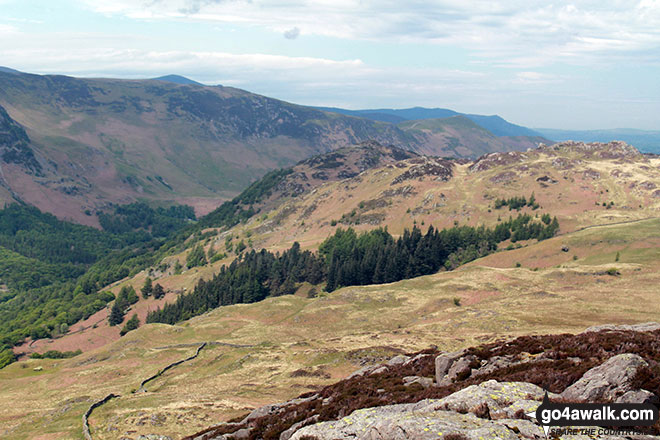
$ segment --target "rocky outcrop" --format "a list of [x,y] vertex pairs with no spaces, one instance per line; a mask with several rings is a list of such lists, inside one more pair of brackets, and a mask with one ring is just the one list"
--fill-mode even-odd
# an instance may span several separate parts
[[[487,438],[508,439],[515,440],[521,438],[505,424],[479,418],[472,414],[463,414],[432,409],[439,402],[431,400],[414,404],[403,404],[357,410],[349,416],[340,420],[325,422],[302,428],[292,436],[291,440],[317,439],[350,440],[378,440],[429,439],[448,438],[478,440]],[[537,437],[539,437],[540,428],[536,427]]]
[[[360,409],[343,418],[302,427],[291,436],[280,437],[280,440],[327,439],[340,440],[368,440],[427,439],[448,438],[478,440],[486,438],[509,439],[538,439],[543,437],[542,427],[525,415],[537,409],[546,391],[533,384],[521,382],[500,382],[490,380],[477,385],[472,385],[441,399],[428,399],[415,403],[390,405],[373,408]],[[633,366],[640,365],[634,354],[615,356],[610,364],[599,367],[601,372],[605,371],[607,377],[613,377],[607,373],[619,368],[631,373]],[[587,382],[600,372],[593,368],[584,378]],[[601,388],[580,384],[584,391]],[[566,397],[550,393],[550,399]],[[630,437],[608,436],[612,440]]]
[[[415,354],[397,356],[384,363],[363,368],[344,380],[309,394],[300,400],[257,409],[240,423],[219,425],[188,438],[197,440],[249,438],[277,438],[281,440],[326,439],[338,440],[411,439],[441,438],[458,440],[495,438],[512,439],[538,439],[546,437],[541,426],[525,415],[537,409],[547,389],[550,400],[588,402],[656,403],[660,394],[660,344],[660,323],[648,323],[629,326],[604,326],[575,335],[524,336],[510,341],[493,343],[445,354],[432,349]],[[658,426],[651,428],[650,433],[660,435]],[[624,437],[608,436],[612,440]],[[634,436],[629,438],[659,438]]]
[[638,391],[633,389],[633,381],[640,370],[644,367],[648,367],[648,363],[638,355],[634,354],[620,354],[609,359],[605,363],[586,372],[581,379],[566,389],[561,395],[565,399],[569,400],[593,402],[606,401],[610,402],[615,401],[631,391]]
[[478,158],[473,164],[468,167],[470,173],[485,171],[496,167],[514,164],[522,162],[529,157],[527,153],[515,152],[493,153],[489,153]]
[[415,164],[392,181],[391,185],[395,185],[403,182],[407,180],[424,178],[425,176],[433,177],[437,180],[446,181],[450,180],[453,174],[453,165],[450,161],[440,159],[424,157],[423,163]]
[[[544,436],[541,426],[529,419],[525,414],[536,410],[544,396],[544,390],[532,384],[516,382],[499,382],[493,380],[468,387],[442,399],[428,399],[415,403],[392,405],[357,410],[348,416],[338,420],[322,422],[301,428],[286,440],[321,439],[346,440],[387,440],[452,438],[457,439],[481,440],[486,438],[507,439],[538,439]],[[627,437],[609,436],[610,440],[623,439]]]
[[550,154],[555,154],[558,152],[578,153],[586,158],[595,159],[616,159],[625,160],[636,159],[634,160],[644,159],[644,157],[636,148],[621,141],[614,141],[606,143],[594,142],[590,143],[571,141],[565,141],[549,146],[545,146],[539,147],[539,150]]
[[535,385],[523,382],[505,382],[501,383],[491,379],[478,385],[472,385],[439,400],[437,408],[462,413],[472,413],[481,417],[487,415],[491,418],[513,418],[521,409],[533,411],[543,398],[545,391],[541,388]]

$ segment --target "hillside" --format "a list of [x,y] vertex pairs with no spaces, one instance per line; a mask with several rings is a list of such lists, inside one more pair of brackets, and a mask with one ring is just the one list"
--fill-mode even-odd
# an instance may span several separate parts
[[[118,340],[68,360],[28,360],[0,369],[1,402],[14,402],[0,412],[4,436],[15,438],[76,438],[80,432],[80,415],[96,400],[111,392],[122,395],[95,411],[90,421],[95,439],[114,439],[122,435],[135,439],[140,434],[160,434],[178,438],[198,432],[221,421],[244,415],[257,406],[284,401],[339,381],[361,367],[381,363],[398,354],[416,352],[434,345],[445,352],[529,334],[580,332],[589,326],[607,323],[631,323],[651,321],[659,312],[656,297],[660,257],[657,219],[630,224],[590,229],[559,237],[522,249],[502,252],[458,270],[385,285],[346,288],[311,299],[303,294],[273,298],[254,304],[225,307],[176,325],[148,324]],[[141,381],[169,363],[186,358],[204,341],[214,342],[200,352],[200,357],[172,370],[146,387],[147,393],[131,393]],[[537,269],[513,267],[523,251],[544,256]],[[615,266],[621,275],[608,275],[607,270]],[[561,251],[564,245],[571,247],[569,253]],[[507,267],[493,267],[493,262]]]
[[[115,438],[118,433],[131,437],[156,432],[175,437],[193,433],[262,405],[285,400],[340,380],[359,367],[435,345],[444,351],[532,333],[577,332],[590,324],[643,322],[654,320],[659,267],[658,211],[660,207],[660,160],[622,143],[597,144],[563,143],[526,152],[488,154],[474,161],[437,159],[368,142],[309,159],[256,183],[228,205],[255,210],[227,224],[212,215],[195,226],[187,241],[165,253],[152,266],[105,288],[116,295],[126,285],[139,292],[148,276],[165,288],[166,297],[141,299],[129,307],[127,317],[135,313],[143,325],[120,338],[120,326],[108,327],[108,307],[71,326],[68,333],[55,339],[39,339],[15,348],[18,353],[83,350],[83,354],[67,360],[26,359],[0,370],[1,400],[21,402],[0,413],[7,434],[17,438],[34,438],[36,433],[50,433],[52,438],[69,438],[80,430],[80,414],[96,400],[111,392],[122,395],[95,411],[90,421],[95,438]],[[251,250],[277,252],[280,258],[289,258],[294,240],[305,250],[315,251],[325,239],[350,226],[359,232],[384,227],[395,237],[405,237],[404,228],[452,228],[455,224],[494,227],[523,214],[538,222],[547,214],[558,217],[559,235],[543,240],[509,238],[497,244],[497,250],[452,270],[385,284],[345,287],[326,293],[323,284],[295,283],[292,295],[272,296],[256,303],[224,306],[172,324],[144,324],[149,313],[194,291],[206,289],[225,264],[250,260]],[[131,393],[144,379],[166,365],[189,356],[204,342],[212,342],[201,350],[199,357],[179,366],[147,386],[147,393]],[[201,248],[204,262],[186,267],[190,256]],[[77,381],[63,392],[59,385],[75,375]],[[23,389],[40,390],[27,397]],[[235,272],[240,279],[250,272]]]
[[[553,401],[628,403],[648,404],[657,403],[660,392],[660,378],[657,371],[660,352],[655,341],[660,334],[660,323],[652,322],[638,325],[608,325],[592,327],[579,334],[528,336],[481,345],[454,352],[441,352],[434,348],[394,357],[381,364],[362,368],[344,380],[289,401],[256,409],[240,421],[217,425],[190,436],[185,440],[223,440],[248,433],[250,438],[313,439],[351,440],[356,439],[435,439],[439,437],[462,439],[480,439],[487,433],[498,439],[538,439],[545,428],[540,426],[541,414],[537,409],[548,394]],[[660,422],[651,427],[637,427],[637,433],[660,434]],[[607,439],[624,440],[632,437],[614,432]]]
[[[230,198],[267,171],[340,146],[370,139],[415,148],[409,136],[388,124],[375,123],[369,120],[333,115],[227,87],[207,87],[194,84],[178,84],[161,80],[142,80],[80,79],[61,76],[44,76],[0,72],[0,104],[3,127],[12,126],[19,127],[23,156],[17,157],[3,153],[3,185],[7,190],[4,199],[17,198],[59,216],[88,224],[96,224],[95,212],[107,208],[108,203],[127,203],[139,199],[192,204],[203,214],[225,199]],[[17,140],[12,138],[3,148],[16,150]]]
[[[149,271],[170,292],[191,291],[200,278],[209,279],[244,250],[285,251],[298,241],[303,249],[313,250],[340,228],[351,227],[358,231],[367,231],[383,226],[396,237],[416,225],[424,232],[431,225],[438,229],[462,225],[493,227],[525,213],[537,222],[545,213],[557,217],[561,235],[596,225],[613,224],[657,217],[660,206],[660,158],[642,156],[635,149],[624,144],[591,144],[567,143],[523,153],[489,154],[473,162],[444,160],[419,156],[401,159],[400,150],[368,144],[344,149],[301,162],[292,169],[265,179],[200,221],[195,235],[180,249]],[[200,246],[206,256],[203,265],[176,274],[177,264],[185,268],[191,253]],[[47,346],[64,350],[72,346],[66,336],[56,341],[37,340],[28,351],[43,350]],[[531,267],[545,264],[539,255],[524,254],[520,261],[497,258],[507,268],[523,260]],[[107,340],[104,324],[87,332],[92,347]],[[520,197],[529,199],[527,205],[513,209],[506,206],[496,207],[497,202]],[[499,248],[526,248],[527,240],[499,243]],[[136,306],[143,323],[149,307],[153,310],[150,300]],[[353,174],[368,157],[381,157],[357,175]],[[130,282],[138,291],[148,274],[143,272]],[[329,173],[328,180],[313,177],[320,169]],[[527,206],[533,195],[538,208]]]
[[497,136],[473,120],[468,116],[456,115],[441,119],[431,119],[411,120],[400,122],[397,126],[415,137],[419,143],[427,147],[419,150],[427,154],[437,155],[431,146],[439,144],[446,145],[448,149],[457,153],[449,156],[469,157],[473,154],[481,155],[491,152],[503,152],[512,150],[523,150],[535,147],[540,144],[548,141],[540,136],[531,137],[525,136],[512,137],[506,136]]
[[[429,225],[439,228],[451,227],[455,222],[461,225],[492,225],[522,211],[534,215],[546,212],[557,216],[563,233],[594,225],[656,217],[660,208],[660,158],[641,155],[636,149],[622,143],[596,144],[562,143],[525,152],[494,153],[486,155],[472,162],[459,160],[449,161],[423,156],[403,160],[387,166],[368,170],[354,177],[336,182],[327,182],[313,191],[294,198],[283,199],[281,204],[270,212],[262,212],[229,232],[238,240],[249,237],[255,248],[286,247],[298,240],[304,248],[313,248],[340,227],[350,226],[360,230],[368,230],[378,226],[387,226],[390,232],[398,234],[416,224],[423,228]],[[540,207],[538,211],[526,208],[511,211],[506,207],[495,209],[495,200],[521,196],[529,198],[533,193]],[[216,248],[222,249],[224,238],[216,241]]]
[[360,142],[372,140],[425,154],[473,158],[486,152],[520,150],[535,146],[538,140],[524,137],[496,139],[484,132],[472,150],[473,127],[453,127],[450,136],[431,136],[367,118],[341,115],[292,104],[229,87],[207,86],[173,75],[147,80],[84,79],[50,75],[42,76],[2,70],[0,74],[0,133],[9,134],[0,140],[2,166],[0,201],[21,200],[62,218],[98,227],[97,212],[107,210],[111,203],[122,204],[143,200],[159,205],[176,203],[193,205],[198,215],[205,214],[232,197],[270,170],[291,165],[302,159]]

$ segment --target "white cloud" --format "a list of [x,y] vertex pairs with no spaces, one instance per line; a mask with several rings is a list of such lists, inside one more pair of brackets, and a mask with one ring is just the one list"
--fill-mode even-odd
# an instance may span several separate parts
[[528,84],[537,85],[560,81],[560,79],[555,75],[549,74],[533,71],[524,71],[516,73],[516,82],[520,84]]
[[494,59],[498,64],[515,66],[525,64],[543,65],[559,61],[574,62],[584,57],[606,60],[614,51],[617,55],[660,48],[660,4],[659,0],[611,1],[577,0],[570,4],[554,4],[539,0],[466,1],[462,0],[397,1],[391,0],[291,0],[285,1],[257,0],[80,0],[93,10],[106,14],[119,14],[135,18],[179,20],[196,20],[230,23],[241,23],[260,26],[283,33],[296,29],[305,34],[347,39],[444,44],[465,48],[486,59]]

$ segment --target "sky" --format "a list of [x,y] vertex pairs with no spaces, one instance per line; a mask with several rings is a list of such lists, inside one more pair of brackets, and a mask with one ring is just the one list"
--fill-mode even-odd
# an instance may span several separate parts
[[374,108],[441,107],[467,113],[497,114],[514,123],[532,127],[572,129],[630,128],[660,130],[660,0],[591,1],[560,2],[527,0],[169,0],[0,0],[0,65],[32,73],[91,77],[150,78],[175,73],[206,84],[232,86],[299,104],[342,107],[352,109]]

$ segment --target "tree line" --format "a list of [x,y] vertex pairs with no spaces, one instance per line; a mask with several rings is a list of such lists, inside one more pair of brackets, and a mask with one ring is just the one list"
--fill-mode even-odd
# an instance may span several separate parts
[[154,209],[138,204],[116,208],[114,212],[129,228],[102,230],[63,221],[34,207],[13,203],[0,211],[0,282],[7,287],[0,291],[0,368],[15,359],[11,347],[22,343],[27,336],[35,339],[53,337],[66,333],[68,327],[102,309],[116,297],[112,293],[100,291],[102,287],[132,275],[160,260],[166,252],[171,252],[181,246],[189,235],[181,231],[195,226],[187,226],[195,214],[191,207],[181,206]]
[[396,239],[383,227],[359,234],[351,228],[345,229],[340,228],[320,245],[319,252],[301,251],[297,242],[288,250],[282,253],[273,253],[265,250],[249,252],[238,256],[229,266],[224,266],[210,281],[200,280],[192,292],[179,296],[176,301],[150,313],[146,322],[159,322],[171,324],[193,317],[220,306],[241,303],[252,303],[269,297],[295,293],[296,283],[307,282],[315,285],[325,282],[327,291],[332,291],[342,286],[363,285],[391,282],[433,273],[441,269],[452,270],[460,265],[495,251],[498,243],[507,240],[545,239],[554,236],[560,227],[556,219],[545,215],[540,222],[526,214],[500,223],[493,228],[462,226],[439,230],[430,226],[425,234],[416,226],[411,230],[405,230],[401,237]]

